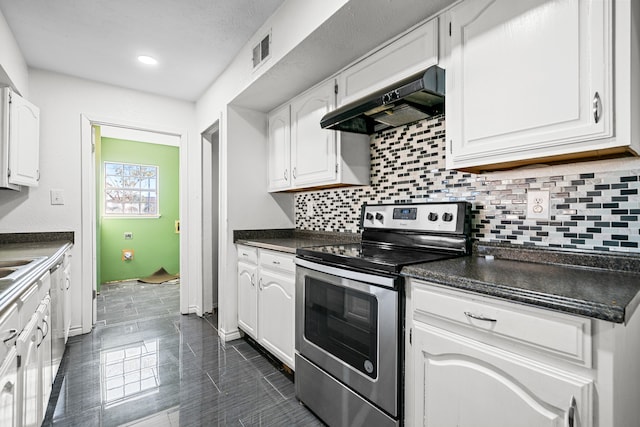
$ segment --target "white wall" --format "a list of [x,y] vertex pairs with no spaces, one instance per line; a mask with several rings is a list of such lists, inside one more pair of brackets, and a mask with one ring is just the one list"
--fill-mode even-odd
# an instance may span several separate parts
[[[174,129],[189,136],[188,142],[195,145],[196,149],[186,150],[189,162],[199,162],[199,136],[195,129],[195,104],[115,87],[39,70],[30,70],[30,100],[41,108],[41,141],[40,145],[41,177],[39,187],[16,192],[0,191],[0,233],[54,231],[74,231],[76,244],[73,250],[72,284],[75,288],[81,286],[81,268],[91,262],[91,248],[82,248],[81,223],[81,113],[92,117],[109,118],[111,122],[134,123],[149,129]],[[78,332],[81,327],[81,313],[82,303],[80,289],[76,288],[72,294],[72,329]],[[65,202],[64,206],[50,206],[49,189],[60,189],[64,191]],[[182,231],[188,233],[189,213],[181,212],[183,227]],[[189,272],[182,272],[183,278]]]
[[[332,0],[305,2],[292,0],[285,2],[244,47],[230,65],[197,102],[196,113],[197,128],[202,132],[220,118],[220,203],[219,258],[218,293],[219,333],[224,340],[238,337],[237,321],[236,256],[233,240],[233,229],[280,228],[293,228],[293,197],[289,195],[272,196],[266,192],[267,181],[266,142],[267,135],[266,114],[227,107],[241,92],[306,38],[341,7],[346,4],[348,0]],[[270,59],[253,73],[249,54],[253,45],[265,35],[270,29],[273,40]],[[199,167],[192,172],[200,176],[203,170]],[[201,205],[193,205],[189,207],[201,212]],[[195,194],[201,194],[201,188],[192,188]],[[202,253],[201,246],[194,252]]]
[[233,241],[233,230],[250,229],[293,228],[293,197],[289,194],[269,194],[267,190],[267,117],[265,113],[230,106],[227,111],[227,151],[226,156],[229,167],[222,173],[222,181],[227,182],[225,199],[227,206],[226,229],[221,229],[219,235],[222,247],[220,255],[220,272],[227,272],[226,280],[219,276],[219,300],[218,311],[219,333],[225,340],[238,338],[237,323],[236,253]]
[[[0,11],[0,65],[10,80],[15,89],[24,97],[28,99],[29,95],[28,90],[28,71],[26,63],[14,37],[2,13]],[[0,77],[0,83],[9,83],[5,81]],[[0,76],[4,73],[0,69]]]

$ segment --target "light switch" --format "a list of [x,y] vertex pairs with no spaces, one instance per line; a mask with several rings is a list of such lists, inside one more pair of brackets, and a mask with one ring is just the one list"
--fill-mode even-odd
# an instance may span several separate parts
[[51,205],[64,205],[64,191],[61,189],[51,189],[50,191]]

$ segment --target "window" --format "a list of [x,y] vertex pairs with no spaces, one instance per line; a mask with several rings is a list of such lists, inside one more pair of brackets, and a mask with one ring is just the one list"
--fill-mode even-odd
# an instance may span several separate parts
[[128,217],[135,216],[158,217],[158,166],[108,162],[104,162],[104,215],[110,217]]

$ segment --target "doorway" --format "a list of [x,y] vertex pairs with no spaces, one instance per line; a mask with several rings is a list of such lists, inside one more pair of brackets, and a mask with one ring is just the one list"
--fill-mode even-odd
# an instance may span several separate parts
[[134,281],[148,277],[154,284],[165,278],[169,280],[176,279],[179,272],[179,139],[161,137],[151,132],[143,132],[107,126],[94,126],[95,141],[97,206],[96,211],[97,291],[104,283]]
[[[184,216],[187,209],[186,173],[187,169],[186,143],[187,139],[186,133],[145,126],[133,123],[115,122],[81,115],[81,148],[82,170],[81,180],[82,192],[82,216],[81,239],[75,243],[80,245],[82,253],[81,271],[81,319],[82,333],[90,333],[96,320],[96,308],[98,265],[97,249],[98,237],[96,232],[97,226],[97,187],[96,172],[97,168],[95,151],[96,137],[95,126],[102,128],[110,128],[114,132],[123,132],[129,136],[121,139],[140,140],[153,140],[159,143],[177,146],[179,153],[179,188],[180,196],[179,207],[180,217]],[[189,313],[189,295],[187,262],[189,255],[188,244],[185,233],[180,233],[178,238],[180,251],[179,269],[182,283],[180,287],[180,312],[184,314]]]
[[203,262],[202,267],[203,291],[203,311],[216,313],[218,305],[218,269],[219,203],[219,122],[217,122],[202,133],[201,155],[202,161],[202,240]]

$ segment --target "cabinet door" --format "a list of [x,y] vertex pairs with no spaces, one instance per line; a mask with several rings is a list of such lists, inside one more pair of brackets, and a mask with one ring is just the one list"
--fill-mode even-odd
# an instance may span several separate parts
[[277,110],[275,110],[269,115],[268,124],[269,129],[268,142],[268,187],[269,191],[277,191],[291,187],[290,142],[290,107],[287,105]]
[[[476,0],[462,3],[450,11],[450,34],[448,42],[450,54],[447,76],[447,168],[455,168],[517,161],[563,155],[594,149],[594,140],[612,135],[611,36],[611,2],[599,0],[574,1],[568,0],[549,1],[545,0]],[[594,117],[594,108],[599,110],[598,118]]]
[[329,81],[296,98],[291,105],[291,150],[293,174],[293,183],[295,187],[331,184],[335,183],[337,179],[337,144],[335,131],[321,129],[320,124],[321,118],[328,112],[335,108],[335,97],[334,80]]
[[10,173],[9,182],[12,184],[30,186],[37,186],[39,178],[39,110],[37,107],[15,93],[11,93],[9,140],[9,163]]
[[261,269],[259,285],[260,289],[259,300],[259,343],[294,370],[294,327],[295,319],[294,294],[295,280],[294,275],[281,274]]
[[51,287],[50,294],[51,298],[50,315],[51,323],[50,321],[51,331],[50,333],[52,341],[52,378],[55,378],[62,359],[65,347],[65,336],[63,328],[64,322],[64,292],[65,284],[63,267],[59,267],[51,273]]
[[51,316],[51,299],[47,295],[43,300],[38,309],[38,313],[40,317],[39,331],[40,335],[39,349],[41,373],[40,378],[41,398],[41,416],[43,417],[46,410],[51,392],[53,380],[52,371],[53,371],[52,358],[52,339]]
[[40,361],[38,343],[39,345],[39,332],[38,330],[39,318],[38,314],[34,314],[18,338],[16,345],[20,361],[19,374],[19,396],[21,403],[21,425],[25,427],[40,426],[41,422],[40,415],[41,391],[40,384]]
[[18,372],[17,363],[17,353],[15,347],[12,346],[9,351],[5,356],[3,361],[0,365],[0,425],[8,427],[18,427],[17,413],[18,409],[17,387]]
[[257,291],[257,266],[242,262],[238,262],[238,275],[237,279],[238,293],[238,324],[244,331],[255,339],[258,339],[257,316],[257,300],[258,296]]
[[396,40],[340,73],[338,77],[339,92],[338,107],[347,104],[426,69],[430,66],[438,64],[438,18],[434,18],[404,35]]
[[[430,426],[487,427],[515,427],[536,426],[559,427],[567,425],[587,427],[592,425],[593,381],[523,358],[491,346],[421,323],[413,323],[414,395],[414,425]],[[575,422],[569,423],[570,417]]]
[[[63,330],[65,345],[67,341],[69,336],[71,320],[71,264],[69,260],[64,269],[63,285],[64,291],[64,298],[63,321]],[[65,254],[65,257],[70,258],[69,254]]]

